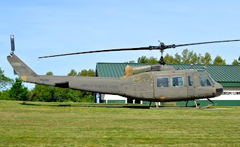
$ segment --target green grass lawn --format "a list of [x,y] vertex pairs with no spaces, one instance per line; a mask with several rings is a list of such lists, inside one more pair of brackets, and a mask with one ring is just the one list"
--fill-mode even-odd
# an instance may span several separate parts
[[150,109],[128,108],[114,107],[124,105],[99,105],[75,103],[51,103],[28,102],[22,106],[22,102],[14,101],[0,101],[0,146],[192,146],[240,146],[240,107],[213,107],[210,109],[178,109],[170,108]]

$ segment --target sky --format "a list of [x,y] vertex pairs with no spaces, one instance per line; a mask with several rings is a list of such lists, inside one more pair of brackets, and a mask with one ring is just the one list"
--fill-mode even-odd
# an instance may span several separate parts
[[[96,62],[115,62],[119,63],[134,60],[144,55],[148,57],[160,57],[160,51],[143,51],[115,52],[88,54],[44,59],[38,60],[39,56],[101,49],[133,47],[139,47],[153,45],[158,45],[158,39],[166,44],[177,44],[230,39],[240,39],[240,33],[239,29],[240,23],[240,1],[236,0],[203,0],[199,1],[185,0],[102,0],[33,0],[23,0],[25,1],[14,0],[10,1],[0,1],[0,66],[6,76],[13,78],[18,77],[13,75],[13,71],[6,58],[10,51],[10,34],[15,35],[15,54],[19,57],[39,75],[43,75],[50,71],[55,75],[67,75],[72,68],[79,72],[83,69],[96,69]],[[228,43],[194,46],[187,47],[188,49],[201,54],[210,53],[213,59],[219,54],[229,64],[240,56],[240,42]],[[164,51],[170,54],[181,53],[184,47]],[[34,86],[31,84],[26,84],[30,89]]]

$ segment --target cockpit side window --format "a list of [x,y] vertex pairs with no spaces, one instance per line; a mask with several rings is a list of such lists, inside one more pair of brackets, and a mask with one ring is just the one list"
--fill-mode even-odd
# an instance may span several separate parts
[[209,80],[206,76],[207,75],[201,74],[200,74],[199,78],[200,82],[200,86],[204,87],[207,86],[211,86],[211,84]]
[[172,77],[172,86],[175,87],[182,87],[184,85],[183,81],[183,77]]
[[189,86],[193,86],[193,77],[192,76],[188,76],[188,82]]
[[169,87],[169,79],[166,77],[158,77],[157,80],[157,87]]
[[215,81],[211,76],[209,73],[207,73],[210,78],[211,81],[213,85],[215,85]]

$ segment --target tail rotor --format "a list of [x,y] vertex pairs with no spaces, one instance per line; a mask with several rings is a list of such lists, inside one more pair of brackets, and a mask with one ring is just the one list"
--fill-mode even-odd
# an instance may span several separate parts
[[14,36],[15,35],[11,35],[10,37],[11,47],[11,53],[9,54],[13,55],[15,50]]

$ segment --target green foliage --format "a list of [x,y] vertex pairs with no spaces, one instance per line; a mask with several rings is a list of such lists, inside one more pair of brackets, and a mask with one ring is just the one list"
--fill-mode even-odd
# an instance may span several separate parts
[[216,57],[213,62],[214,65],[226,65],[225,59],[224,61],[220,56],[216,56]]
[[76,76],[77,74],[77,73],[73,68],[68,75],[69,76]]
[[190,53],[188,49],[184,49],[182,53],[182,60],[181,58],[182,64],[190,64],[190,58],[191,58],[193,54],[192,50]]
[[53,76],[53,72],[50,71],[46,73],[46,75]]
[[11,100],[10,96],[9,95],[9,90],[2,90],[4,91],[0,91],[0,100]]
[[[226,61],[219,56],[216,57],[213,62],[211,55],[209,54],[211,53],[206,52],[203,57],[201,54],[197,54],[196,52],[190,51],[188,49],[184,49],[181,54],[176,53],[173,57],[173,55],[169,55],[168,53],[164,56],[164,60],[166,64],[202,64],[207,65],[211,64],[218,65],[226,65]],[[142,56],[138,58],[137,63],[148,63],[157,64],[158,62],[157,58],[152,57],[148,58],[146,56]],[[237,60],[234,60],[232,64],[235,65],[239,65],[240,63],[240,55],[237,62]],[[132,62],[131,63],[134,63],[134,61],[130,61]],[[130,62],[126,62],[129,63],[130,63]]]
[[157,58],[151,57],[148,59],[148,63],[153,64],[157,64],[158,62]]
[[28,89],[25,87],[24,86],[22,83],[22,81],[18,78],[16,78],[15,81],[9,91],[9,95],[12,100],[26,101],[27,99],[27,97]]
[[[211,64],[218,65],[226,65],[225,59],[224,61],[220,56],[217,56],[214,60],[214,62],[212,62],[212,60],[211,56],[208,52],[203,55],[205,56],[203,56],[192,51],[187,50],[189,49],[184,49],[181,54],[176,53],[174,56],[168,54],[168,53],[164,56],[164,60],[166,64],[202,64],[207,65]],[[155,58],[153,57],[147,58],[146,56],[142,56],[138,58],[138,63],[148,63],[157,64],[158,62],[159,61]],[[237,63],[238,62],[234,61],[234,65],[236,65]],[[239,62],[238,63],[240,62],[240,57],[238,58]]]
[[202,57],[201,58],[201,63],[205,65],[212,64],[212,61],[211,56],[208,52],[204,54],[206,55]]
[[0,68],[0,90],[4,89],[7,85],[11,84],[12,80],[4,75],[4,71]]
[[83,70],[76,75],[79,76],[85,76],[94,77],[95,75],[95,74],[94,70],[90,69],[88,70]]
[[234,61],[233,60],[232,65],[239,65],[240,64],[235,58]]
[[145,56],[140,57],[138,59],[138,63],[144,63],[157,64],[158,62],[157,58],[152,57],[148,58]]
[[130,61],[126,62],[123,63],[137,63],[133,60]]
[[38,101],[49,102],[54,101],[53,95],[54,97],[54,91],[52,86],[38,85],[37,83],[34,88],[34,89],[30,92],[34,95],[28,99],[31,101]]
[[149,59],[145,56],[140,57],[138,59],[138,63],[148,63]]
[[[29,92],[28,97],[30,101],[34,101],[53,102],[65,102],[69,101],[78,102],[94,102],[94,94],[90,92],[84,92],[76,90],[74,90],[66,88],[60,88],[51,86],[39,85],[35,85],[35,88],[31,91]],[[95,74],[94,70],[82,70],[82,71],[78,73],[74,70],[72,69],[68,75],[69,76],[88,76],[93,77]],[[51,72],[49,72],[45,75],[53,75],[53,73]]]
[[205,53],[205,56],[201,56],[201,54],[194,53],[193,51],[189,51],[188,49],[184,49],[181,55],[180,56],[177,52],[174,56],[167,54],[165,55],[164,59],[167,64],[206,64],[204,65],[209,64],[213,63],[212,62],[211,55],[209,53]]
[[197,55],[197,53],[194,53],[192,56],[191,60],[190,58],[190,63],[193,64],[201,64],[201,54]]

